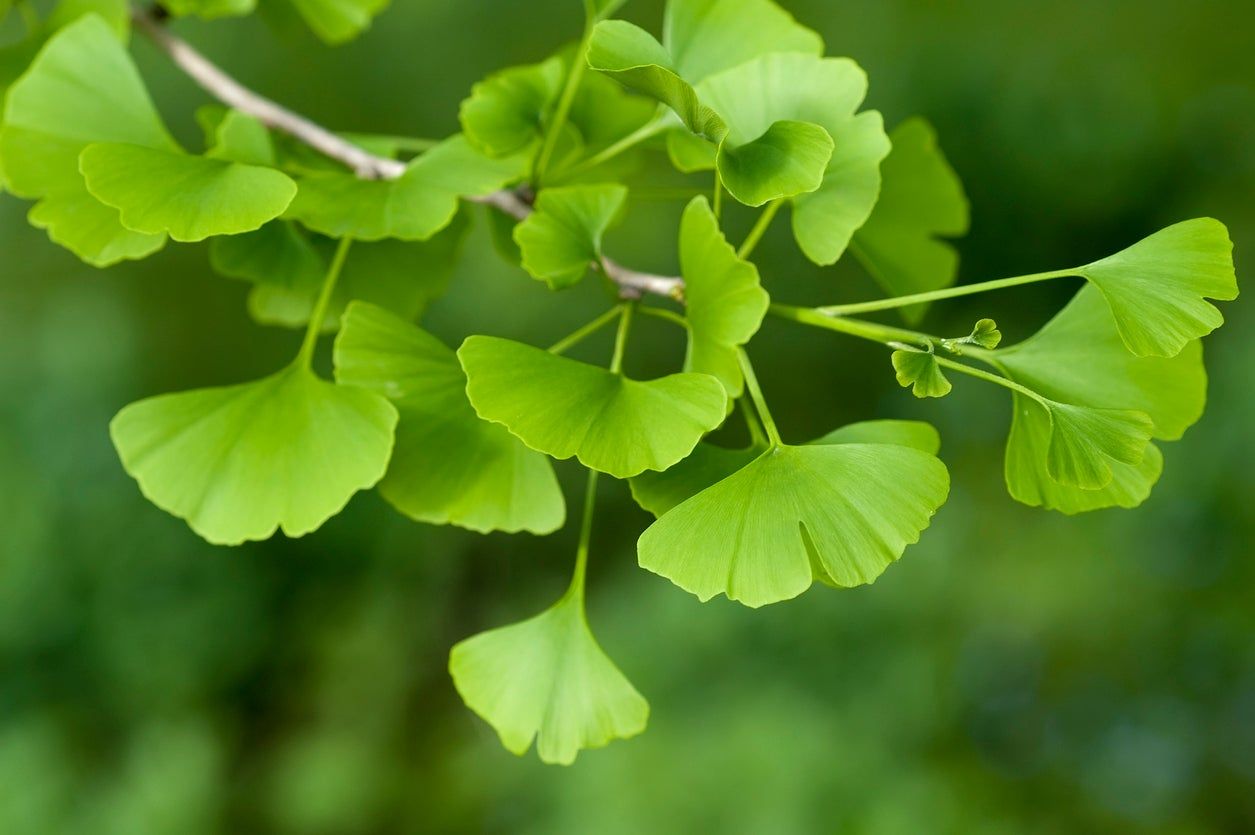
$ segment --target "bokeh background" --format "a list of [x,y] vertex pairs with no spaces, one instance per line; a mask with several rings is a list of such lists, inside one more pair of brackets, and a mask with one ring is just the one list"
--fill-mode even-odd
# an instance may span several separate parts
[[[770,322],[752,350],[785,435],[801,440],[852,420],[889,416],[931,419],[941,430],[954,493],[928,533],[873,588],[815,591],[756,613],[722,601],[704,605],[635,565],[633,541],[649,520],[617,482],[602,491],[592,567],[590,618],[604,646],[653,704],[649,731],[557,769],[505,753],[488,727],[461,707],[444,668],[449,647],[464,636],[536,613],[561,593],[572,561],[573,530],[545,538],[478,535],[411,524],[367,494],[313,536],[227,549],[212,548],[144,501],[115,459],[106,422],[125,403],[154,393],[254,379],[286,362],[300,337],[249,322],[243,284],[213,276],[203,247],[173,246],[151,260],[96,273],[24,224],[22,204],[0,197],[0,832],[10,835],[509,833],[1255,833],[1255,464],[1251,450],[1255,317],[1244,300],[1224,307],[1229,324],[1207,344],[1212,396],[1206,418],[1166,452],[1166,475],[1143,508],[1069,518],[1016,505],[1001,486],[1001,449],[1010,416],[1005,394],[962,379],[947,400],[921,403],[896,386],[880,349]],[[974,233],[962,243],[965,281],[1087,262],[1187,216],[1214,215],[1231,225],[1241,277],[1255,271],[1255,11],[1248,0],[791,1],[789,8],[872,74],[871,102],[892,124],[917,113],[932,119],[973,200]],[[180,31],[249,83],[339,129],[440,137],[456,129],[456,106],[473,82],[497,67],[540,59],[579,34],[579,5],[571,0],[398,0],[364,39],[333,51],[300,30],[271,32],[259,20],[180,24]],[[557,297],[496,257],[481,221],[448,296],[429,311],[427,326],[453,342],[474,331],[552,342],[605,306],[596,283]],[[797,255],[781,222],[760,249],[766,284],[780,301],[835,302],[875,292],[856,268],[817,271]],[[929,330],[960,334],[979,316],[995,315],[1009,339],[1023,338],[1065,300],[1075,285],[1060,283],[952,303],[931,313]],[[679,201],[658,190],[611,239],[610,252],[633,265],[673,271]],[[206,100],[143,42],[134,51],[167,119],[190,145],[198,138],[191,108]],[[642,322],[629,369],[648,374],[676,367],[680,343],[661,323]],[[657,30],[661,2],[634,0],[624,14]],[[571,497],[581,474],[562,464]]]

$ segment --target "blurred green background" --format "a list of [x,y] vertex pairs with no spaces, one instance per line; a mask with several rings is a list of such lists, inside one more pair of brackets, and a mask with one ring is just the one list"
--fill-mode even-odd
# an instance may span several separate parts
[[[1207,415],[1181,442],[1166,447],[1166,475],[1143,508],[1069,518],[1016,505],[1001,487],[1001,449],[1010,416],[1004,393],[962,381],[947,400],[921,403],[896,386],[883,350],[770,322],[752,349],[785,436],[801,440],[852,420],[889,416],[926,418],[940,427],[955,489],[930,531],[873,587],[839,593],[819,587],[796,601],[755,612],[721,601],[704,605],[635,565],[634,539],[650,520],[612,480],[600,497],[589,614],[602,643],[653,705],[649,731],[557,769],[505,753],[488,727],[461,706],[444,669],[449,646],[466,635],[536,613],[562,592],[572,560],[573,530],[547,538],[491,536],[413,525],[367,494],[314,535],[227,550],[210,547],[144,500],[114,458],[106,422],[125,403],[154,393],[254,379],[286,362],[300,337],[251,324],[243,307],[247,286],[211,274],[203,247],[173,246],[151,260],[97,274],[24,224],[25,207],[7,196],[0,200],[0,826],[3,835],[510,833],[1255,833],[1255,546],[1251,440],[1255,318],[1245,302],[1224,307],[1229,324],[1207,344],[1212,396]],[[792,1],[785,5],[871,73],[871,102],[892,124],[918,112],[932,119],[973,200],[974,232],[962,245],[966,281],[1087,262],[1183,218],[1212,214],[1231,225],[1241,277],[1255,269],[1255,9],[1248,0]],[[579,5],[571,0],[398,0],[362,40],[331,51],[300,30],[271,32],[257,20],[180,24],[180,31],[250,84],[339,129],[436,136],[455,131],[457,104],[473,82],[497,67],[540,59],[579,34]],[[497,259],[479,222],[449,296],[432,308],[426,324],[451,341],[482,331],[550,343],[605,305],[594,283],[559,297]],[[802,261],[780,223],[760,250],[767,287],[783,302],[839,302],[875,292],[855,268],[820,271]],[[953,303],[930,314],[930,331],[960,334],[980,315],[995,315],[1010,340],[1026,337],[1074,288],[1059,283]],[[635,266],[673,271],[679,200],[638,203],[609,251]],[[135,43],[139,63],[170,124],[191,144],[200,95],[145,43]],[[680,342],[661,324],[642,321],[629,369],[648,374],[677,366]],[[657,30],[661,1],[633,0],[625,15]],[[581,474],[561,464],[570,499]]]

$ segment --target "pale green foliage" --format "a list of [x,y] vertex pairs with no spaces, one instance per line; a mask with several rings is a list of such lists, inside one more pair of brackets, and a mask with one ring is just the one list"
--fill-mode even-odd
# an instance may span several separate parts
[[175,16],[184,16],[193,15],[206,19],[246,15],[251,13],[256,9],[257,0],[164,0],[162,6]]
[[392,449],[397,410],[381,396],[362,389],[341,387],[320,379],[300,363],[254,383],[159,396],[127,406],[114,419],[109,429],[123,464],[152,503],[183,519],[200,535],[217,545],[269,538],[279,529],[293,538],[309,533],[341,510],[355,492],[372,487],[383,477]]
[[591,262],[600,261],[603,235],[622,211],[628,196],[627,188],[619,185],[588,185],[545,189],[539,195],[533,213],[515,227],[513,235],[521,253],[521,265],[535,278],[546,282],[551,289],[564,289],[580,281],[588,271]]
[[330,44],[339,44],[355,38],[370,26],[372,19],[389,6],[390,0],[285,0],[296,9],[315,33],[324,41]]
[[392,400],[400,413],[395,449],[387,475],[379,486],[380,493],[402,512],[416,520],[437,524],[451,523],[482,532],[497,530],[548,533],[562,526],[565,516],[564,501],[548,459],[526,447],[501,426],[479,419],[466,398],[466,379],[453,351],[431,335],[380,308],[358,302],[348,307],[335,347],[336,381],[367,388]]
[[720,382],[707,374],[683,373],[645,382],[509,340],[472,335],[457,352],[468,377],[467,394],[481,418],[503,424],[530,447],[562,460],[575,456],[587,467],[624,479],[648,470],[664,470],[686,457],[703,435],[722,423],[726,410],[726,396]]
[[492,156],[504,156],[520,152],[543,139],[543,118],[560,92],[564,76],[563,62],[556,57],[535,65],[508,68],[472,86],[470,97],[461,104],[459,115],[464,134],[478,149]]
[[588,628],[582,593],[568,593],[556,605],[529,620],[476,635],[455,645],[450,656],[449,669],[459,693],[468,706],[496,729],[504,746],[515,754],[525,754],[535,738],[539,757],[545,762],[570,764],[580,749],[602,747],[614,739],[634,736],[644,730],[648,716],[648,704],[602,650]]
[[912,388],[912,393],[919,398],[933,398],[942,397],[950,393],[952,385],[942,371],[934,352],[911,349],[901,349],[893,352],[891,359],[899,385]]
[[998,347],[1002,339],[1002,334],[994,320],[983,317],[976,323],[968,336],[960,338],[942,340],[942,345],[946,350],[958,354],[962,354],[964,346],[974,346],[987,350],[992,350]]

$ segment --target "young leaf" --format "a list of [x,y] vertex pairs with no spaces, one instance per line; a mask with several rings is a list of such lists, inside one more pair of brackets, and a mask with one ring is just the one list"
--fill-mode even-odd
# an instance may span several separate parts
[[823,182],[825,171],[832,157],[834,145],[832,137],[820,126],[809,122],[781,120],[773,123],[760,136],[737,145],[732,132],[720,145],[715,159],[722,184],[733,197],[743,204],[756,207],[774,201],[816,191]]
[[603,235],[622,210],[627,198],[627,189],[620,185],[590,185],[544,189],[539,193],[533,213],[515,227],[513,238],[520,248],[523,268],[536,279],[545,281],[552,290],[564,289],[578,283],[587,272],[591,262],[600,260]]
[[58,32],[41,51],[25,74],[9,89],[5,104],[3,128],[0,132],[0,166],[4,168],[8,189],[17,196],[38,201],[29,214],[32,225],[47,229],[50,238],[92,265],[104,267],[127,258],[143,258],[164,246],[165,235],[133,232],[121,225],[117,210],[104,205],[89,194],[79,170],[79,152],[94,142],[123,142],[172,151],[178,148],[165,129],[130,58],[111,27],[101,17],[90,13]]
[[872,582],[915,541],[948,495],[949,479],[946,469],[937,458],[909,447],[878,444],[845,444],[841,445],[772,447],[744,468],[670,510],[645,531],[637,544],[640,566],[666,577],[705,602],[720,592],[753,608],[798,596],[816,580],[842,588]]
[[702,100],[725,118],[729,130],[728,141],[734,146],[766,132],[774,122],[789,120],[818,125],[831,137],[836,147],[822,171],[821,186],[794,198],[793,230],[800,247],[811,260],[824,265],[834,263],[846,248],[854,231],[864,224],[875,205],[880,187],[880,164],[891,148],[879,112],[856,113],[867,92],[867,77],[860,67],[850,59],[823,59],[808,54],[768,54],[705,80],[698,88]]
[[1114,255],[1075,270],[1101,289],[1111,309],[1122,337],[1129,350],[1140,356],[1174,357],[1191,340],[1204,336],[1223,324],[1223,315],[1205,299],[1232,300],[1239,295],[1232,257],[1232,244],[1225,226],[1212,218],[1200,218],[1175,224]]
[[941,344],[944,349],[956,354],[962,354],[964,346],[974,346],[987,350],[994,350],[1001,342],[1002,334],[994,320],[985,318],[977,321],[970,334],[966,337],[951,339],[942,339]]
[[436,524],[454,524],[481,532],[497,530],[548,533],[560,528],[565,518],[564,500],[550,463],[542,454],[530,450],[501,426],[479,419],[466,399],[466,378],[453,351],[419,328],[380,308],[356,301],[348,306],[335,346],[336,381],[344,384],[360,386],[392,399],[400,414],[395,447],[386,477],[378,485],[379,492],[402,513],[416,520]]
[[[852,252],[889,295],[910,295],[952,286],[958,274],[959,258],[955,248],[942,238],[963,236],[969,229],[969,207],[961,182],[939,148],[933,126],[919,117],[902,122],[890,135],[892,148],[880,167],[882,182],[879,198],[865,224],[855,233]],[[907,322],[919,322],[927,308],[922,304],[900,309]]]
[[1136,465],[1140,463],[1151,437],[1153,425],[1146,413],[1130,410],[1098,409],[1048,401],[1037,406],[1048,412],[1052,427],[1046,460],[1046,469],[1051,478],[1061,485],[1093,490],[1105,488],[1113,479],[1113,464]]
[[362,389],[340,387],[320,379],[302,365],[294,365],[276,374],[252,383],[159,396],[128,405],[113,419],[109,430],[126,471],[137,480],[145,496],[163,510],[186,520],[193,530],[212,543],[231,545],[268,538],[279,528],[291,538],[308,534],[342,509],[355,492],[375,485],[384,475],[392,449],[398,411],[384,398]]
[[506,748],[517,755],[525,754],[535,738],[539,757],[543,762],[571,764],[581,749],[602,747],[617,738],[628,738],[645,730],[649,705],[606,655],[590,632],[584,612],[582,595],[569,593],[554,606],[529,620],[476,635],[453,646],[448,665],[457,690],[468,707],[494,727]]
[[455,216],[460,198],[481,196],[495,191],[525,175],[527,162],[523,155],[493,160],[474,150],[461,135],[446,140],[411,163],[405,174],[396,180],[363,180],[348,172],[330,172],[313,174],[298,181],[298,192],[286,214],[311,229],[333,238],[351,237],[360,241],[375,241],[390,237],[405,240],[425,240],[447,226]]
[[688,324],[688,346],[685,363],[685,371],[709,374],[719,379],[730,397],[735,398],[741,394],[743,382],[737,350],[751,339],[758,330],[770,304],[769,296],[761,287],[758,272],[754,265],[738,258],[735,251],[725,238],[705,197],[698,197],[689,203],[682,217],[680,236],[680,263],[685,282],[686,316]]
[[545,117],[560,93],[565,76],[563,61],[555,56],[542,63],[505,69],[474,85],[468,98],[462,102],[459,112],[463,133],[474,146],[489,156],[506,156],[526,150],[542,138]]
[[122,225],[133,231],[151,235],[167,234],[178,242],[197,242],[216,235],[232,235],[253,231],[282,214],[296,194],[296,184],[284,174],[273,169],[131,144],[100,143],[87,146],[80,155],[80,167],[89,192],[104,204],[118,210]]
[[297,10],[317,36],[328,44],[337,45],[353,39],[370,26],[373,18],[388,7],[390,0],[288,0]]
[[[753,446],[741,449],[729,449],[704,442],[699,444],[690,456],[664,472],[646,472],[629,480],[633,497],[641,507],[658,517],[684,501],[745,467],[762,453],[764,449]],[[940,438],[935,428],[923,422],[895,420],[876,420],[851,424],[837,429],[810,443],[814,445],[858,444],[891,444],[909,447],[935,456],[940,448]]]
[[457,352],[468,379],[467,394],[479,417],[502,424],[530,447],[562,460],[575,455],[585,466],[624,479],[648,470],[664,470],[686,457],[704,434],[721,424],[726,414],[726,397],[719,381],[706,374],[683,373],[644,382],[509,340],[484,336],[471,336]]
[[938,398],[949,394],[952,389],[952,385],[942,372],[934,354],[930,351],[908,350],[897,350],[892,353],[891,358],[899,385],[903,387],[911,387],[915,398]]

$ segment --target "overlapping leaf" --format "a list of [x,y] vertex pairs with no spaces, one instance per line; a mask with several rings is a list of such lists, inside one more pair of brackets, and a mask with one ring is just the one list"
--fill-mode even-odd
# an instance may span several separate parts
[[[960,259],[954,247],[944,239],[965,235],[969,226],[969,206],[960,181],[937,144],[936,134],[929,122],[916,117],[903,122],[890,135],[892,149],[881,165],[882,183],[879,198],[865,224],[855,233],[852,252],[889,295],[909,295],[944,288],[955,283]],[[925,306],[911,306],[900,310],[908,322],[916,322],[924,315]]]
[[304,366],[296,364],[275,375],[247,384],[164,395],[130,404],[115,417],[109,429],[126,471],[136,479],[145,496],[160,508],[183,519],[201,536],[217,545],[269,538],[278,528],[292,538],[309,533],[341,510],[355,492],[371,487],[383,477],[392,450],[397,411],[384,397],[362,389],[341,387],[319,379]]
[[602,747],[617,738],[631,737],[644,730],[648,717],[648,704],[602,650],[591,633],[584,613],[582,593],[568,593],[557,604],[534,618],[474,636],[457,644],[451,652],[449,669],[458,692],[469,707],[494,727],[506,748],[519,756],[526,753],[535,738],[539,757],[545,762],[570,764],[581,749]]
[[419,521],[440,524],[450,523],[482,532],[497,530],[548,533],[562,526],[565,515],[563,497],[548,459],[527,447],[502,426],[479,419],[466,399],[466,378],[453,351],[417,327],[378,307],[356,301],[347,308],[335,348],[336,379],[341,383],[363,387],[391,399],[401,414],[389,471],[378,487],[380,493],[403,513]]
[[603,235],[620,213],[627,199],[627,190],[624,186],[608,184],[551,188],[542,190],[538,196],[533,213],[515,227],[513,236],[520,249],[522,266],[535,278],[545,281],[551,289],[563,289],[572,286],[584,277],[592,262],[600,260]]
[[949,394],[952,389],[952,385],[942,371],[934,352],[909,349],[901,349],[893,352],[891,358],[898,384],[904,388],[909,387],[916,398],[938,398]]
[[730,397],[738,397],[744,385],[736,349],[748,342],[758,330],[771,300],[761,286],[757,269],[752,264],[738,258],[735,251],[726,240],[710,207],[703,196],[691,201],[683,215],[680,234],[680,262],[685,283],[686,317],[688,324],[688,346],[684,370],[713,375],[723,384]]
[[917,538],[948,495],[949,479],[946,469],[935,456],[904,446],[881,444],[840,444],[836,445],[773,446],[738,471],[674,507],[648,528],[637,543],[640,566],[666,577],[704,601],[720,593],[754,608],[798,596],[817,580],[840,588],[873,582]]
[[481,418],[503,424],[530,447],[562,460],[575,456],[587,467],[624,479],[648,470],[664,470],[686,457],[701,437],[724,421],[727,400],[720,381],[706,374],[683,373],[644,382],[509,340],[472,335],[457,352],[468,378],[467,395]]
[[356,37],[369,27],[374,17],[386,9],[391,0],[287,0],[305,20],[311,29],[326,43],[334,45],[344,43]]
[[363,180],[348,172],[329,172],[312,174],[299,181],[297,194],[286,214],[312,230],[334,238],[350,236],[357,240],[374,241],[390,238],[405,240],[425,240],[447,226],[454,219],[460,198],[483,196],[499,189],[523,176],[527,162],[523,155],[495,159],[476,152],[461,135],[449,139],[412,162],[403,176],[394,180]]
[[471,94],[461,105],[459,115],[464,135],[480,150],[491,156],[505,156],[526,150],[543,137],[544,121],[562,87],[564,76],[563,60],[555,57],[539,64],[507,68],[472,86]]

